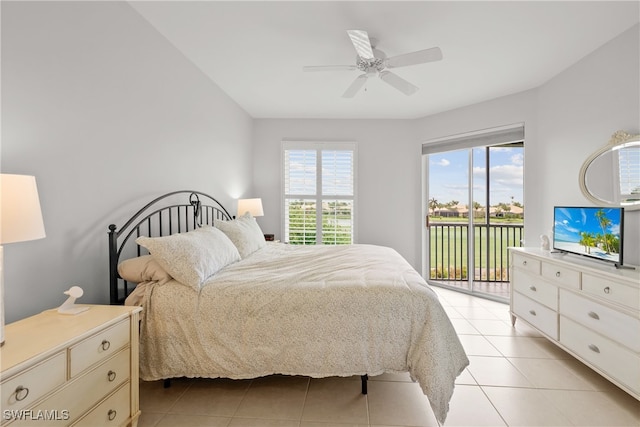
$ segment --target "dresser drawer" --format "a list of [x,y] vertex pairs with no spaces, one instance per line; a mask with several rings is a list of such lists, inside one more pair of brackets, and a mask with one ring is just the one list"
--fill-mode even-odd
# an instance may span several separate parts
[[566,267],[565,266],[551,263],[543,262],[541,267],[542,275],[543,277],[551,282],[556,284],[559,286],[576,289],[580,289],[580,272]]
[[560,320],[560,342],[584,359],[631,389],[636,395],[640,394],[640,355],[625,348],[597,333],[561,315]]
[[624,305],[636,310],[640,310],[640,287],[634,287],[614,282],[609,279],[602,278],[591,274],[584,273],[582,276],[582,289],[583,291],[611,302]]
[[557,312],[517,292],[513,292],[513,310],[514,314],[537,328],[545,334],[556,340],[558,339],[558,329]]
[[129,343],[130,337],[130,324],[128,319],[127,319],[86,339],[80,343],[70,348],[70,375],[72,378],[76,375],[92,365],[114,354],[120,349]]
[[106,426],[120,426],[130,417],[130,384],[128,381],[112,395],[101,403],[75,424],[73,424],[74,427],[79,426],[95,427]]
[[628,315],[568,291],[564,290],[560,290],[560,313],[565,316],[629,348],[635,352],[640,352],[640,319]]
[[541,262],[539,260],[524,256],[517,253],[513,253],[513,259],[512,257],[513,267],[515,267],[524,270],[536,275],[539,275],[541,270],[540,269]]
[[[57,413],[68,412],[68,420],[49,421],[48,425],[55,426],[67,425],[82,416],[87,409],[108,395],[124,382],[129,381],[130,363],[130,353],[128,347],[116,355],[68,384],[57,393],[34,407],[34,411],[53,411]],[[24,424],[16,423],[16,427]]]
[[557,310],[558,300],[558,288],[544,281],[540,275],[535,275],[523,270],[515,269],[513,272],[512,284],[515,290],[524,295],[549,307],[554,310]]
[[0,386],[2,400],[0,406],[3,410],[19,410],[27,407],[65,382],[66,378],[66,352],[63,351],[27,370],[2,382]]

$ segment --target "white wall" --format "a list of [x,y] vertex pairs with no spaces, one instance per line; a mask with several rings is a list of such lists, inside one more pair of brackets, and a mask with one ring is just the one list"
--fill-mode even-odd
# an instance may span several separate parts
[[[593,205],[581,193],[578,180],[580,168],[589,155],[607,143],[614,132],[620,129],[635,134],[640,133],[640,26],[636,25],[539,87],[526,92],[427,117],[417,121],[418,135],[424,140],[520,122],[525,123],[525,244],[538,247],[540,234],[549,234],[553,227],[553,205]],[[640,265],[640,211],[629,211],[626,216],[626,240],[624,248],[625,264]]]
[[72,285],[81,285],[86,291],[80,302],[108,303],[107,226],[114,222],[119,225],[145,202],[165,192],[181,189],[197,189],[215,196],[227,206],[250,190],[252,119],[144,20],[127,3],[97,2],[2,2],[2,172],[36,175],[47,236],[42,240],[4,245],[7,322],[62,304],[65,298],[62,292]]
[[[589,155],[607,143],[615,131],[624,130],[630,133],[639,133],[640,107],[639,26],[636,25],[539,87],[526,92],[427,117],[418,121],[418,134],[424,140],[521,122],[525,124],[525,244],[538,247],[540,234],[549,234],[553,229],[553,205],[593,205],[581,194],[578,178],[580,168]],[[640,265],[640,229],[639,225],[640,211],[633,211],[626,214],[624,257],[626,264]]]
[[259,222],[264,231],[276,234],[277,238],[281,238],[281,143],[283,139],[322,141],[356,141],[358,145],[357,172],[358,178],[356,224],[359,243],[379,244],[393,247],[411,263],[419,266],[419,254],[416,250],[420,243],[420,231],[415,232],[414,214],[420,207],[420,173],[420,148],[414,133],[413,120],[271,120],[254,120],[254,192],[253,197],[262,197],[266,216],[259,218]]
[[[640,25],[635,25],[540,87],[538,91],[538,138],[541,144],[539,170],[543,171],[530,188],[539,194],[541,203],[533,227],[540,231],[549,230],[553,223],[553,205],[594,205],[582,195],[579,187],[578,176],[582,163],[591,154],[607,144],[614,132],[620,130],[637,135],[640,131]],[[626,264],[640,265],[640,211],[627,211],[625,217],[625,243],[623,253]]]
[[[358,232],[358,243],[380,244],[392,247],[402,255],[420,272],[422,261],[422,233],[424,221],[422,214],[421,147],[423,142],[432,138],[508,124],[525,122],[528,141],[535,141],[536,91],[528,91],[523,93],[418,120],[299,120],[263,119],[254,121],[254,197],[263,197],[265,216],[258,220],[264,231],[276,234],[277,238],[281,235],[281,143],[283,139],[328,141],[350,140],[358,142],[358,207],[356,225]],[[528,197],[525,191],[525,207],[530,201],[533,206],[535,199]]]

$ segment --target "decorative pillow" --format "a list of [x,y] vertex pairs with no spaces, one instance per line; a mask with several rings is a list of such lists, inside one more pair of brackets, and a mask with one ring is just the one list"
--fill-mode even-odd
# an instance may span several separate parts
[[136,239],[136,243],[148,249],[153,258],[174,278],[178,281],[199,290],[204,282],[222,268],[241,259],[238,251],[234,245],[224,233],[212,227],[204,227],[185,233],[181,233],[168,236],[152,238],[142,236]]
[[149,281],[163,282],[171,279],[171,276],[155,261],[151,255],[144,255],[138,257],[125,260],[118,265],[118,272],[123,279],[129,282],[138,283]]
[[232,221],[222,221],[216,222],[216,227],[223,231],[231,240],[237,248],[241,258],[244,258],[266,245],[266,243],[263,232],[253,216],[248,212]]

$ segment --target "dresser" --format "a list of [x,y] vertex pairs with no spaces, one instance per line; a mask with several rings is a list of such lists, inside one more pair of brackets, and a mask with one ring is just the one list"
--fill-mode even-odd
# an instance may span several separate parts
[[513,325],[517,319],[524,320],[556,344],[636,398],[640,400],[640,270],[617,269],[613,266],[575,257],[532,248],[510,248],[511,287],[510,296],[510,308]]
[[5,326],[5,343],[0,349],[1,425],[14,427],[39,425],[54,426],[136,426],[140,413],[139,406],[138,339],[139,307],[90,305],[88,310],[76,315],[60,315],[55,308]]

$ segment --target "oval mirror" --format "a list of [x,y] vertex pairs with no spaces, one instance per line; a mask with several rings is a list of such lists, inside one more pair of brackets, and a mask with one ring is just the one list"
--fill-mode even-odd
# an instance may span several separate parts
[[617,131],[607,145],[590,156],[581,167],[579,180],[582,192],[592,202],[599,205],[622,206],[628,209],[640,209],[640,135],[632,135],[622,131]]

